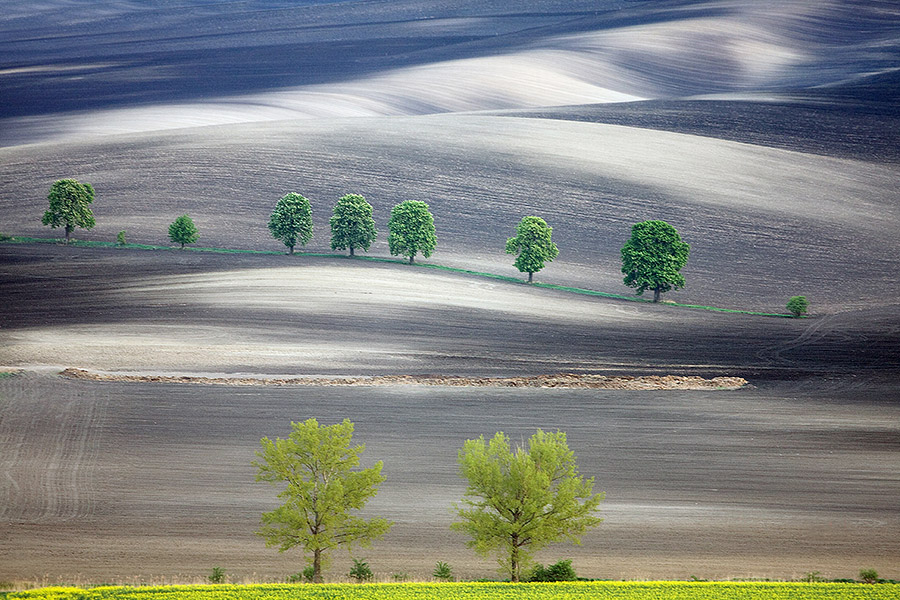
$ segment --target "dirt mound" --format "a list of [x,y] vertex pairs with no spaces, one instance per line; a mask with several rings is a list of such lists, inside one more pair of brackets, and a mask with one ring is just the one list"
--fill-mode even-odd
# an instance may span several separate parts
[[178,383],[186,383],[210,385],[255,386],[281,386],[292,385],[315,386],[361,386],[420,385],[466,387],[523,387],[638,390],[674,389],[695,390],[711,389],[730,390],[741,388],[749,382],[739,377],[718,377],[707,379],[696,376],[612,376],[565,373],[527,377],[494,377],[476,378],[435,375],[398,375],[363,377],[302,377],[280,378],[250,377],[216,377],[173,375],[139,375],[105,374],[74,368],[68,368],[61,372],[63,377],[100,381]]

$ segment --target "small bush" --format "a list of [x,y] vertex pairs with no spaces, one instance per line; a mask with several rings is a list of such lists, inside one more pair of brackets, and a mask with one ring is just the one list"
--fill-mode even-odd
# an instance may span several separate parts
[[401,582],[408,581],[409,577],[408,573],[404,572],[400,572],[396,573],[392,573],[392,579],[397,582]]
[[126,230],[122,230],[118,232],[116,239],[116,244],[119,245],[126,245]]
[[814,571],[812,572],[808,572],[801,580],[808,583],[815,583],[822,582],[825,580],[821,577],[821,573],[818,571]]
[[787,307],[788,311],[796,318],[802,316],[808,312],[809,303],[805,296],[793,296],[788,300]]
[[314,566],[310,565],[303,569],[302,574],[304,580],[309,583],[313,583],[315,571]]
[[1,233],[0,234],[0,241],[11,241],[14,239],[13,236],[7,234]]
[[436,579],[447,581],[452,580],[453,576],[452,570],[449,564],[445,562],[439,561],[433,571],[432,576]]
[[859,572],[859,577],[862,582],[867,583],[877,583],[879,580],[879,576],[878,572],[874,569],[861,569]]
[[225,582],[226,578],[225,569],[216,565],[212,570],[212,571],[208,578],[209,582],[213,584],[221,584]]
[[15,585],[14,583],[10,581],[0,580],[0,590],[14,589]]
[[533,582],[575,581],[577,577],[570,559],[560,561],[545,568],[542,564],[536,565],[532,570],[527,580]]
[[354,564],[350,571],[349,575],[359,583],[361,583],[372,580],[373,574],[367,563],[361,560],[353,559]]

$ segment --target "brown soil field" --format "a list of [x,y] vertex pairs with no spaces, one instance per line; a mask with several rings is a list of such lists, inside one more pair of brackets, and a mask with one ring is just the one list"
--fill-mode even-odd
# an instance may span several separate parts
[[[235,580],[280,580],[303,567],[299,551],[280,555],[255,535],[260,513],[276,503],[276,490],[255,482],[251,464],[261,437],[286,436],[292,421],[352,419],[367,461],[384,460],[387,481],[365,511],[396,521],[385,539],[360,553],[384,580],[399,572],[426,579],[439,559],[467,578],[495,576],[494,562],[474,556],[448,527],[464,486],[456,472],[456,452],[466,439],[501,431],[520,441],[538,429],[566,431],[582,472],[606,492],[601,525],[578,546],[552,546],[538,557],[545,563],[571,557],[580,576],[603,578],[795,578],[816,570],[826,577],[853,577],[863,567],[900,580],[900,238],[898,72],[900,13],[890,3],[720,0],[526,2],[414,0],[399,2],[65,2],[8,2],[0,21],[0,235],[60,237],[40,223],[52,181],[69,176],[94,185],[96,228],[74,232],[78,239],[113,242],[122,229],[131,243],[166,245],[168,223],[187,212],[199,227],[201,247],[284,251],[265,226],[278,198],[293,190],[310,198],[316,234],[297,256],[0,243],[0,372],[19,372],[0,379],[0,582],[199,581],[218,564]],[[683,288],[664,297],[681,303],[780,314],[791,295],[807,295],[812,315],[803,319],[752,316],[578,294],[487,277],[426,268],[440,265],[521,278],[503,247],[523,215],[545,217],[561,254],[534,277],[543,282],[625,295],[619,252],[633,222],[668,220],[692,246]],[[434,215],[439,246],[423,266],[328,256],[330,207],[345,193],[362,193],[372,204],[379,233],[368,255],[386,260],[389,209],[402,200],[426,200]],[[331,577],[341,580],[351,561],[339,552]],[[684,389],[701,378],[732,389]],[[84,370],[93,378],[60,376],[65,369]]]

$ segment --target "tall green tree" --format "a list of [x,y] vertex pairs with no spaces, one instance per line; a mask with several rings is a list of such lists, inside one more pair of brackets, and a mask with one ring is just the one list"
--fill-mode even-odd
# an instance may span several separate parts
[[540,271],[544,266],[545,262],[550,262],[558,256],[559,250],[555,243],[551,242],[552,229],[543,219],[535,216],[527,216],[522,218],[516,229],[516,236],[507,240],[506,245],[506,253],[518,255],[513,265],[521,272],[528,273],[528,283],[533,282],[533,273]]
[[95,226],[95,220],[89,205],[94,201],[94,190],[90,184],[79,182],[73,179],[62,179],[53,183],[48,194],[49,207],[42,217],[42,224],[56,228],[61,226],[65,227],[65,244],[69,243],[71,234],[75,227],[90,229]]
[[330,220],[332,234],[331,245],[332,250],[341,250],[349,248],[350,256],[354,256],[354,250],[358,248],[368,251],[372,242],[376,239],[377,233],[373,216],[373,209],[363,196],[355,194],[348,194],[339,199],[333,210],[333,215]]
[[273,237],[283,242],[289,249],[290,254],[294,254],[294,248],[298,241],[304,245],[313,237],[313,224],[309,200],[298,193],[291,192],[282,197],[277,203],[270,217],[268,227]]
[[383,480],[381,460],[368,469],[358,469],[360,455],[365,449],[364,445],[351,446],[354,424],[346,419],[340,424],[320,427],[314,418],[301,423],[292,423],[292,431],[287,439],[261,439],[262,450],[256,453],[260,460],[253,463],[258,470],[256,479],[285,487],[278,495],[284,504],[262,515],[262,527],[258,534],[265,538],[267,547],[278,546],[280,553],[298,545],[302,548],[313,571],[312,581],[321,583],[323,571],[329,563],[329,552],[342,544],[351,547],[354,542],[366,546],[387,532],[392,523],[382,518],[365,519],[350,513],[362,509],[368,500],[376,494]]
[[429,210],[429,205],[421,201],[405,201],[393,206],[389,223],[389,236],[388,240],[390,253],[394,255],[407,256],[411,265],[417,253],[421,253],[425,258],[430,257],[436,245],[436,237],[433,217]]
[[622,273],[625,274],[624,282],[627,286],[637,288],[637,294],[642,295],[644,290],[654,290],[654,302],[659,302],[661,293],[685,287],[685,280],[680,271],[688,260],[690,245],[682,241],[676,229],[665,221],[650,220],[633,225],[630,238],[621,249],[622,263]]
[[174,243],[180,243],[183,250],[185,244],[197,242],[199,236],[198,231],[192,219],[186,214],[176,218],[169,227],[168,233],[170,240]]
[[527,447],[511,448],[508,437],[499,431],[487,444],[483,436],[475,440],[467,440],[458,455],[461,476],[469,481],[465,497],[456,509],[460,519],[450,527],[471,537],[468,545],[481,555],[496,554],[502,571],[513,581],[519,581],[523,570],[532,560],[534,553],[549,544],[564,540],[580,543],[579,535],[603,521],[594,514],[605,494],[593,494],[593,478],[586,480],[578,473],[574,453],[569,450],[564,432],[548,433],[539,430],[529,439]]

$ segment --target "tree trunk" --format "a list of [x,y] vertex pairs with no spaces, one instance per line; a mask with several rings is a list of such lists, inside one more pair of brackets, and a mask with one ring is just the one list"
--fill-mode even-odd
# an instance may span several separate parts
[[413,264],[414,260],[414,255],[411,255],[409,258],[409,264]]
[[289,246],[289,254],[292,255],[294,254],[294,246]]
[[514,540],[510,558],[511,573],[510,574],[511,578],[511,582],[516,583],[520,582],[519,565],[519,553],[518,549],[517,540]]
[[528,283],[532,283],[533,281],[533,274],[534,273],[530,272],[527,274],[529,275],[528,279]]
[[658,288],[658,287],[654,289],[654,298],[653,303],[658,303],[659,302],[661,293],[660,288]]
[[185,244],[183,241],[181,244],[181,248],[182,250],[185,246]]
[[66,225],[65,228],[65,244],[68,244],[70,240],[70,235],[74,228],[74,227],[70,225]]
[[313,583],[323,583],[323,579],[321,571],[321,549],[314,549],[313,570]]
[[349,248],[350,252],[350,256],[353,257],[354,255],[354,249],[353,245],[350,245]]

